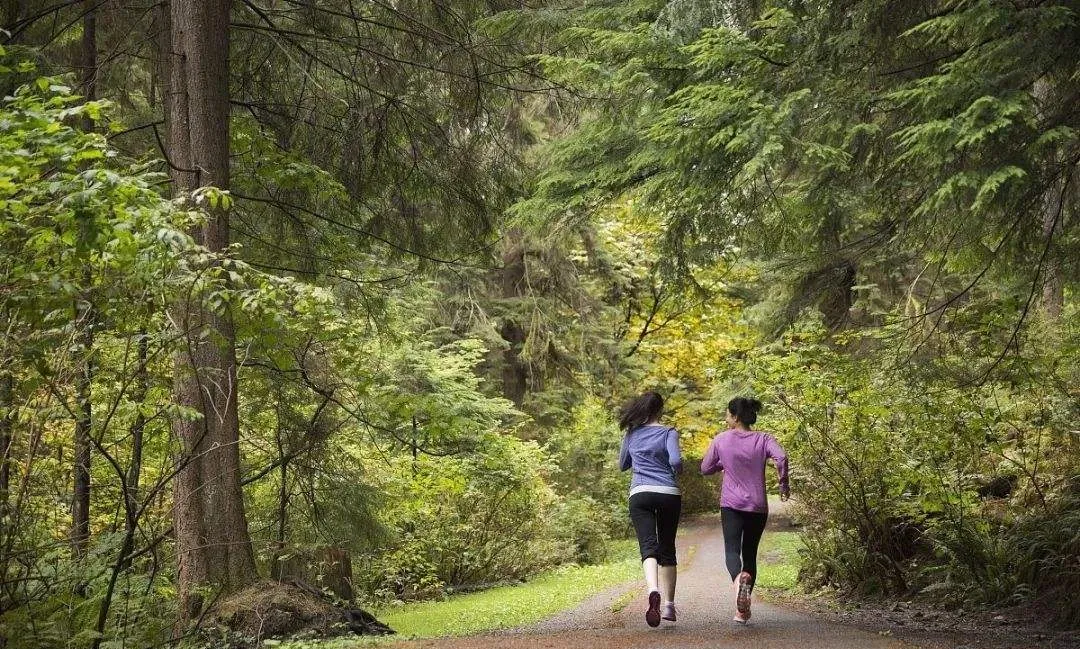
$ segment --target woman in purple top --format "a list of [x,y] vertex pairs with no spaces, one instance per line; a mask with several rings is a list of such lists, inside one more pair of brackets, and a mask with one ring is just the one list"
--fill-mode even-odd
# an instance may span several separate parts
[[[626,431],[620,451],[620,467],[622,471],[633,469],[629,497],[629,514],[637,536],[646,583],[648,604],[645,616],[648,626],[659,626],[661,618],[674,622],[676,618],[674,599],[676,580],[676,554],[675,539],[681,511],[681,494],[674,476],[683,469],[677,430],[658,423],[663,407],[663,399],[657,392],[647,392],[623,406],[619,420],[620,428]],[[660,609],[661,591],[665,600],[662,615]]]
[[726,422],[729,429],[715,437],[710,444],[702,460],[701,471],[705,476],[723,470],[720,501],[726,563],[736,591],[736,607],[735,622],[745,623],[750,617],[750,597],[757,573],[757,552],[759,543],[767,522],[768,510],[765,481],[766,460],[772,458],[778,473],[781,500],[787,500],[789,493],[787,454],[773,436],[766,433],[750,430],[762,405],[757,399],[735,398],[728,403]]

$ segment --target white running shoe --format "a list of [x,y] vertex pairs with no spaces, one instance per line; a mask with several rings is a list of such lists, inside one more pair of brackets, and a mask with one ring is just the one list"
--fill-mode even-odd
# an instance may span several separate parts
[[668,602],[664,605],[663,612],[661,618],[668,621],[675,622],[677,619],[677,612],[675,606],[673,602]]

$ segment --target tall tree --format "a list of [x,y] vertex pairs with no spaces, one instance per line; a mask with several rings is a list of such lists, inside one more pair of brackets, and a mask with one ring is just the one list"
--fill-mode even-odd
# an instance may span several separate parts
[[[197,614],[203,603],[198,591],[206,584],[230,592],[251,583],[257,576],[244,508],[239,469],[239,426],[237,404],[237,371],[233,322],[227,306],[211,310],[195,295],[175,306],[174,319],[184,334],[186,345],[176,356],[174,387],[177,403],[198,413],[198,418],[176,418],[172,426],[181,448],[183,466],[175,481],[174,521],[178,550],[178,579],[182,622]],[[229,0],[186,1],[172,0],[169,4],[169,90],[166,95],[167,149],[175,193],[184,197],[203,187],[227,188],[229,184],[229,92],[228,88]],[[192,233],[196,241],[215,253],[229,246],[229,214],[219,202],[209,210],[209,219]]]
[[[682,269],[718,256],[761,259],[783,278],[783,325],[812,305],[835,328],[847,321],[856,286],[880,286],[887,302],[914,297],[929,327],[934,328],[997,277],[1012,276],[1010,290],[1023,306],[1013,329],[1018,331],[1036,298],[1043,294],[1051,316],[1076,279],[1074,208],[1061,199],[1080,160],[1076,112],[1076,5],[1070,2],[1021,3],[910,1],[831,3],[775,2],[751,15],[724,10],[724,3],[639,1],[586,7],[567,32],[567,53],[583,43],[584,66],[570,56],[549,60],[551,73],[591,95],[607,98],[606,107],[550,149],[535,199],[520,205],[519,212],[552,218],[585,212],[627,194],[662,209],[669,252]],[[668,11],[674,7],[712,7],[715,11]]]
[[[0,372],[0,543],[5,543],[10,531],[7,526],[9,491],[11,476],[10,460],[14,414],[15,383],[11,367],[4,367]],[[4,0],[0,5],[0,20],[5,29],[15,25],[21,18],[24,12],[23,0]],[[10,317],[6,305],[0,315],[0,331],[4,332],[4,344],[0,346],[0,358],[9,359],[13,350],[8,348],[8,334],[11,326]],[[6,94],[11,88],[0,86],[0,90]],[[10,42],[17,43],[17,39],[12,38]]]
[[[80,366],[76,383],[76,416],[74,430],[74,477],[71,539],[76,554],[84,552],[90,540],[91,466],[92,389],[93,377],[93,336],[94,312],[92,304],[92,278],[87,270],[83,272],[84,292],[75,301],[75,327]],[[87,102],[96,99],[97,54],[96,49],[96,3],[92,1],[84,3],[87,7],[82,22],[83,31],[78,65],[81,89]],[[88,253],[93,234],[89,225],[90,219],[84,213],[80,230],[81,253]],[[83,127],[87,130],[93,130],[92,120],[87,118]]]

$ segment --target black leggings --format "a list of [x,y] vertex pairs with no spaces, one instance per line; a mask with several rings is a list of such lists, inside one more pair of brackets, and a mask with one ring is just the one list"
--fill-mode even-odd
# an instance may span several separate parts
[[744,571],[751,575],[751,585],[756,580],[757,570],[757,554],[759,543],[767,522],[768,512],[755,512],[738,510],[726,507],[721,507],[721,518],[724,540],[726,565],[733,581]]
[[655,558],[660,566],[677,566],[675,540],[681,512],[681,496],[677,495],[651,492],[638,492],[629,498],[629,514],[637,536],[642,561],[648,558]]

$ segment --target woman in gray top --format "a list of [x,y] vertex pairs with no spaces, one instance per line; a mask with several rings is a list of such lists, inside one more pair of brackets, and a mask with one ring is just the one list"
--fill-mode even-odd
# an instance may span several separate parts
[[[648,605],[645,616],[648,626],[659,626],[661,618],[673,622],[677,619],[674,598],[677,568],[675,538],[681,511],[681,495],[675,476],[683,469],[677,430],[658,423],[665,402],[657,392],[647,392],[623,406],[619,420],[620,428],[626,431],[620,452],[620,467],[623,471],[633,469],[629,499],[629,513],[638,539],[648,595]],[[660,609],[662,591],[664,599],[663,614]]]

